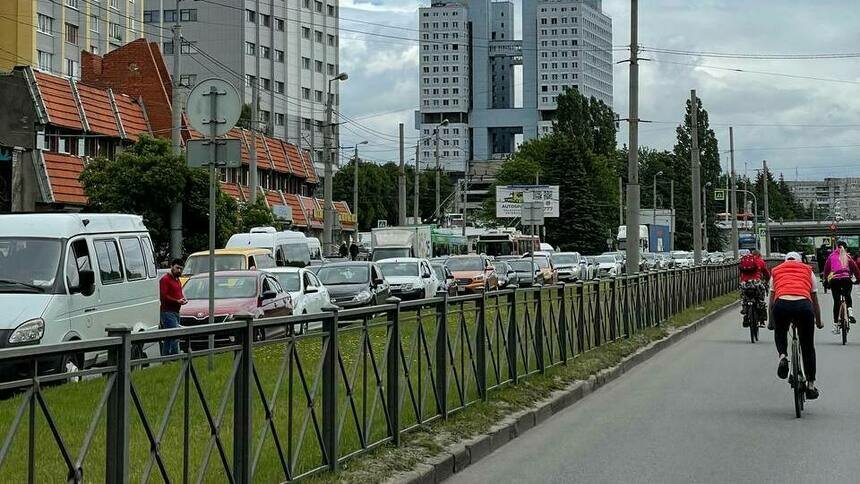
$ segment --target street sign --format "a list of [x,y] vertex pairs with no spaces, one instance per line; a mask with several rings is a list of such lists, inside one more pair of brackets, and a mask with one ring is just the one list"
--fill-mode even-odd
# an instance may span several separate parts
[[714,191],[714,200],[717,201],[725,201],[726,199],[726,190],[722,189],[718,189]]
[[387,220],[382,220],[382,219],[377,221],[377,228],[383,228],[387,227]]
[[544,225],[545,209],[543,201],[528,201],[522,203],[521,214],[521,223],[523,226]]
[[834,223],[833,222],[830,226],[830,230],[832,231],[836,231],[837,229],[837,225]]
[[215,127],[215,136],[222,136],[234,127],[240,116],[242,105],[239,95],[235,88],[227,81],[215,78],[209,78],[198,83],[192,90],[187,100],[186,109],[189,124],[203,135],[209,137],[212,133],[211,113],[211,92],[214,87],[217,94],[217,123]]
[[516,218],[521,216],[523,202],[530,201],[539,201],[544,206],[544,217],[559,217],[559,187],[547,185],[509,185],[509,186],[496,186],[496,217],[501,218]]
[[758,229],[758,233],[760,237],[762,237],[766,236],[766,227],[762,226],[759,226]]
[[272,208],[273,213],[276,219],[283,221],[287,221],[292,222],[293,220],[291,207],[287,205],[273,205]]
[[[238,139],[216,139],[216,154],[217,166],[222,167],[235,168],[241,166],[241,141]],[[209,166],[211,155],[210,141],[207,139],[196,139],[187,141],[187,164],[191,167],[198,167]]]

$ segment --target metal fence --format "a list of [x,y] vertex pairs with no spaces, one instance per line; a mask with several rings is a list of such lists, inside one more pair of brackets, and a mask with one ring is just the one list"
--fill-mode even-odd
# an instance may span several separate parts
[[[70,481],[143,482],[256,482],[289,481],[338,467],[345,460],[387,442],[398,445],[402,434],[493,396],[493,390],[568,361],[586,351],[653,326],[687,308],[738,289],[735,264],[652,272],[633,276],[558,286],[389,304],[369,308],[255,321],[243,320],[212,325],[132,334],[126,329],[111,329],[106,339],[0,350],[0,364],[13,361],[30,369],[30,377],[0,384],[0,391],[17,393],[0,403],[0,417],[7,416],[0,454],[0,471],[6,480],[18,482]],[[50,356],[106,354],[104,365],[72,373],[48,375],[38,369]],[[136,348],[176,337],[187,351],[170,357],[144,358]],[[293,335],[305,323],[321,323],[323,328]],[[284,336],[259,340],[263,330],[283,330]],[[220,344],[211,350],[205,343],[212,335]]]

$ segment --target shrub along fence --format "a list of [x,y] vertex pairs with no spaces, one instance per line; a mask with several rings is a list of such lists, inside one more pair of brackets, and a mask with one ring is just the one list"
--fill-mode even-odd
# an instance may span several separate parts
[[[387,442],[398,445],[402,434],[492,396],[495,389],[567,362],[581,353],[655,325],[684,309],[738,289],[736,264],[650,272],[606,280],[407,302],[396,301],[376,307],[252,321],[244,319],[213,325],[132,334],[123,328],[111,329],[105,339],[0,350],[0,365],[11,362],[30,368],[29,378],[0,383],[0,389],[18,394],[0,403],[0,471],[6,480],[35,482],[60,480],[122,482],[252,482],[289,481],[338,467],[341,462]],[[107,355],[106,364],[72,373],[49,375],[39,370],[39,364],[52,357],[96,352]],[[169,338],[178,338],[189,351],[169,357],[147,358],[137,349]],[[320,322],[323,328],[294,335],[292,329]],[[283,336],[259,340],[260,330],[282,330]],[[206,347],[211,335],[220,343],[213,350]]]

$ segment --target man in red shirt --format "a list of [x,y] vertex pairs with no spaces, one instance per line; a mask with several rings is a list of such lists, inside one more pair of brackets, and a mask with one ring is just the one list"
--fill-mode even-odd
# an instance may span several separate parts
[[[740,283],[743,294],[753,294],[758,304],[758,317],[759,325],[763,326],[767,318],[765,303],[766,286],[764,285],[770,278],[770,272],[768,271],[766,263],[758,250],[753,250],[750,254],[743,257],[740,264]],[[746,304],[742,310],[742,314],[744,314]]]
[[[171,263],[170,271],[161,278],[159,283],[160,289],[160,328],[165,329],[179,328],[180,322],[179,310],[181,306],[187,303],[182,290],[182,286],[179,280],[184,266],[183,259],[174,259]],[[179,350],[177,339],[166,339],[163,344],[162,349],[162,355],[169,355],[178,354]]]

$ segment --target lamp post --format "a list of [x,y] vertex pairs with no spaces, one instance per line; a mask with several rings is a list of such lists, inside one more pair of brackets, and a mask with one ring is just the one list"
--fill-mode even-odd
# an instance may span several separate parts
[[[756,237],[758,237],[757,228],[757,219],[756,219],[758,211],[757,206],[757,198],[754,192],[742,189],[738,189],[735,191],[743,193],[746,195],[750,195],[753,199],[754,204],[753,213],[753,232]],[[747,206],[744,206],[745,220],[746,222],[746,216]],[[744,224],[744,228],[746,228],[746,224]]]
[[707,189],[712,186],[712,182],[708,181],[703,187],[702,196],[702,224],[703,246],[703,250],[707,251],[708,249],[707,217]]
[[332,82],[337,81],[344,81],[348,79],[347,73],[341,72],[336,76],[328,80],[326,98],[326,121],[324,135],[324,199],[323,249],[325,254],[331,254],[333,250],[333,243],[332,236],[334,221],[334,211],[332,199],[333,174],[332,161],[332,139],[333,135],[332,122],[333,112],[331,90],[332,92]]
[[435,182],[435,217],[437,225],[441,217],[440,186],[440,181],[441,171],[439,155],[439,129],[444,126],[447,126],[449,123],[448,119],[444,119],[434,128],[435,144],[435,163],[436,167]]
[[664,175],[662,170],[656,173],[653,177],[653,205],[652,222],[652,226],[656,226],[657,197],[657,177]]
[[356,229],[356,242],[357,244],[358,224],[358,189],[359,167],[358,146],[368,144],[368,141],[364,140],[355,144],[354,149],[354,163],[353,170],[354,168],[353,191],[353,214],[356,219],[355,227]]

